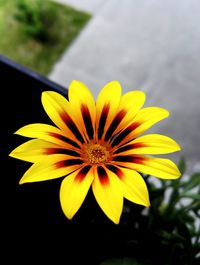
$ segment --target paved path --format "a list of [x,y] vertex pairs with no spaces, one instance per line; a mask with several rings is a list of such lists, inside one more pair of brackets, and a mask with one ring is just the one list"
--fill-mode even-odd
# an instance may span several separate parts
[[67,87],[74,78],[86,83],[96,95],[104,84],[113,79],[119,80],[125,91],[133,89],[141,89],[147,93],[147,105],[157,105],[166,108],[172,112],[171,117],[164,121],[159,126],[155,126],[155,130],[173,137],[182,145],[183,151],[175,156],[175,160],[181,155],[185,155],[189,163],[190,169],[195,170],[199,169],[200,153],[200,32],[200,0],[169,0],[165,1],[155,0],[110,0],[104,1],[65,0],[65,2],[72,4],[77,8],[92,12],[93,17],[85,28],[71,46],[63,55],[50,74],[50,79]]
[[54,0],[52,1],[58,2],[62,4],[67,4],[76,8],[76,9],[80,9],[80,10],[88,12],[94,15],[94,14],[98,13],[100,8],[109,0],[105,1],[107,0]]

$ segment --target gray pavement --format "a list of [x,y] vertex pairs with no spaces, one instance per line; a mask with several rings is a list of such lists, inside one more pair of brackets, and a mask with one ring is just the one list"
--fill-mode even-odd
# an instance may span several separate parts
[[169,0],[165,1],[157,0],[109,0],[105,1],[97,0],[58,0],[71,4],[78,8],[92,13],[93,17],[70,47],[62,56],[49,75],[52,80],[67,87],[74,78],[87,84],[96,96],[103,85],[112,80],[118,80],[122,85],[124,92],[134,89],[140,89],[146,92],[147,96],[146,106],[154,105],[166,108],[172,113],[170,117],[153,128],[150,132],[159,132],[175,138],[182,145],[182,152],[170,157],[176,160],[181,156],[185,156],[189,166],[189,171],[199,170],[200,160],[200,49],[200,0]]
[[52,1],[58,2],[62,4],[66,4],[72,6],[77,9],[88,12],[94,15],[95,14],[97,13],[102,6],[102,5],[108,1],[105,0],[54,0]]

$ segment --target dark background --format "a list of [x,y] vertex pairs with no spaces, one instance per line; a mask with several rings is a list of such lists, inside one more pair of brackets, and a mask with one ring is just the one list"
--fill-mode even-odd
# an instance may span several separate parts
[[145,265],[152,264],[156,265],[167,264],[176,265],[183,264],[194,264],[187,260],[191,260],[190,251],[191,247],[190,236],[187,229],[183,231],[183,237],[187,236],[178,249],[176,248],[179,242],[171,240],[166,244],[162,244],[160,235],[161,231],[166,231],[170,234],[178,225],[170,215],[163,216],[156,214],[158,206],[162,201],[163,194],[158,195],[159,191],[150,192],[151,210],[149,215],[142,214],[143,207],[124,200],[124,208],[119,225],[113,224],[104,214],[96,202],[90,190],[83,204],[80,209],[71,221],[66,218],[60,207],[59,192],[62,178],[53,180],[19,185],[19,180],[31,164],[26,162],[9,157],[9,153],[15,148],[29,139],[14,134],[15,131],[25,125],[33,123],[51,123],[41,104],[41,91],[50,90],[57,91],[67,97],[67,90],[45,78],[5,58],[0,55],[1,115],[0,145],[1,187],[1,240],[0,257],[4,260],[4,264],[20,263],[29,264],[75,264],[99,265],[103,261],[112,258],[134,258],[141,264]]
[[67,220],[61,209],[59,199],[59,190],[62,179],[19,185],[19,180],[31,164],[26,162],[15,159],[8,156],[11,151],[20,144],[29,139],[12,134],[21,127],[28,124],[37,122],[50,124],[51,122],[43,109],[41,102],[41,93],[45,90],[55,90],[67,96],[67,90],[43,77],[1,56],[0,58],[1,114],[1,128],[0,133],[1,145],[1,156],[0,160],[1,170],[1,196],[2,194],[1,212],[3,252],[6,256],[7,263],[13,259],[14,252],[16,262],[28,259],[27,264],[34,259],[41,261],[43,259],[46,261],[55,258],[58,265],[62,259],[64,264],[99,264],[99,262],[110,257],[122,257],[128,255],[128,250],[124,248],[123,240],[127,237],[128,229],[126,232],[123,225],[117,226],[110,222],[100,209],[90,191],[82,207],[75,216],[72,221]]

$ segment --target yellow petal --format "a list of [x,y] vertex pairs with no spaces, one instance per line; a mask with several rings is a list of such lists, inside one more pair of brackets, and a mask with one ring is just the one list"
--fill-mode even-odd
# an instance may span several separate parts
[[131,141],[127,144],[119,148],[113,153],[118,154],[120,153],[124,155],[133,154],[165,154],[178,151],[180,150],[180,146],[172,139],[169,137],[163,135],[155,134],[151,134],[143,136],[142,136]]
[[35,182],[48,180],[62,177],[67,175],[80,168],[83,164],[83,162],[79,159],[73,159],[69,156],[61,154],[53,154],[55,155],[48,156],[32,165],[25,173],[21,179],[19,184],[30,182]]
[[51,146],[52,148],[55,147],[59,147],[58,145],[42,140],[38,139],[34,139],[22,144],[16,148],[11,152],[9,156],[26,161],[30,162],[34,162],[33,163],[43,158],[44,156],[44,149]]
[[67,149],[59,145],[53,143],[38,139],[34,139],[29,141],[22,144],[13,150],[9,155],[11,157],[34,163],[44,158],[45,156],[53,154],[66,154],[77,157],[80,157],[79,153],[73,150]]
[[104,167],[100,166],[96,168],[95,167],[94,176],[94,180],[92,186],[93,192],[97,202],[101,208],[110,220],[111,220],[116,224],[120,223],[119,222],[122,211],[123,205],[123,193],[122,186],[119,179],[117,178],[115,174],[107,170]]
[[76,124],[79,124],[79,128],[82,129],[83,133],[87,138],[89,140],[93,139],[94,135],[96,112],[95,102],[92,94],[88,88],[82,83],[78,81],[74,80],[75,81],[72,81],[69,87],[68,93],[69,97],[70,105],[73,113],[75,113],[76,120]]
[[61,117],[61,114],[66,111],[66,107],[69,103],[63,96],[56,92],[52,91],[46,91],[42,93],[42,99],[41,97],[43,107],[50,118],[54,123],[57,126],[64,131],[68,129],[66,125],[66,124]]
[[25,126],[21,128],[17,131],[14,133],[23,136],[32,138],[36,138],[51,142],[65,147],[79,148],[79,145],[74,141],[67,137],[66,136],[62,131],[55,127],[50,125],[44,124],[37,123],[33,124],[30,124]]
[[107,165],[107,168],[117,175],[121,181],[123,190],[124,197],[134,203],[142,205],[149,207],[150,205],[148,190],[146,184],[144,180],[140,174],[134,170],[126,168],[119,167],[112,165]]
[[137,156],[125,155],[123,156],[117,156],[113,159],[116,164],[122,166],[133,169],[137,171],[145,174],[149,174],[163,179],[175,179],[180,178],[181,174],[177,166],[170,160],[169,159],[157,158],[142,156]]
[[72,139],[75,140],[77,139],[68,127],[67,124],[67,118],[71,119],[70,118],[68,114],[69,107],[69,103],[66,98],[63,97],[63,96],[56,92],[52,91],[46,91],[42,93],[42,103],[44,108],[46,112],[50,118],[54,123],[57,126],[64,132]]
[[57,93],[52,91],[47,91],[42,93],[42,103],[45,110],[48,115],[51,119],[70,139],[79,141],[84,144],[84,137],[80,129],[81,124],[79,124],[75,118],[77,115],[78,110],[75,111],[77,112],[73,112],[71,108],[69,103],[64,97]]
[[132,140],[145,131],[161,120],[169,116],[169,112],[166,110],[161,108],[153,107],[147,107],[149,108],[144,108],[139,111],[132,122],[121,132],[116,136],[112,142],[112,146],[120,146],[125,143],[131,140]]
[[97,116],[96,117],[97,131],[98,139],[102,138],[116,114],[119,108],[120,101],[121,97],[121,88],[120,84],[116,81],[111,81],[113,82],[108,83],[100,92],[97,98],[96,105]]
[[72,219],[81,206],[87,194],[92,182],[94,178],[93,170],[90,166],[86,166],[79,170],[71,174],[65,178],[62,182],[60,192],[60,200],[62,209],[64,213],[67,217],[68,219]]
[[105,139],[107,142],[111,138],[114,133],[117,133],[123,129],[133,120],[137,113],[143,105],[145,101],[145,95],[143,92],[139,91],[130,91],[122,96],[121,99],[118,112],[117,113],[105,134]]
[[134,122],[139,123],[142,125],[138,127],[134,130],[134,137],[136,137],[151,127],[158,122],[168,117],[170,112],[162,108],[154,107],[149,107],[147,108],[143,108],[143,109],[139,111],[134,120]]
[[149,174],[163,179],[176,179],[180,177],[181,175],[181,174],[178,168],[172,161],[168,159],[156,158],[150,158],[150,157],[146,160],[145,160],[144,164],[138,165],[138,170],[143,173]]

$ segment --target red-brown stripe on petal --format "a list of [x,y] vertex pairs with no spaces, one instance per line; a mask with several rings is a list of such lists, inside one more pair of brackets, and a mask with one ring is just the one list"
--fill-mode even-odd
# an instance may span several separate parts
[[84,143],[84,140],[79,130],[74,122],[71,118],[66,112],[62,112],[61,114],[60,112],[60,116],[63,121],[68,127],[77,139],[82,143]]
[[57,133],[52,132],[48,132],[48,135],[53,137],[57,139],[67,143],[77,148],[81,148],[80,147],[77,143],[70,139],[64,136]]
[[47,155],[54,154],[66,154],[71,156],[80,157],[80,154],[77,152],[69,149],[59,148],[45,148],[43,153]]
[[87,105],[83,104],[81,106],[81,111],[85,126],[89,139],[92,140],[94,136],[94,132],[92,122],[91,116],[88,108]]
[[119,111],[113,120],[108,129],[105,135],[105,141],[107,141],[111,138],[113,133],[118,126],[121,122],[125,116],[127,112],[124,110],[120,110],[122,111]]
[[110,164],[109,164],[105,166],[107,167],[107,168],[115,174],[121,179],[122,179],[124,175],[123,174],[122,170],[120,168]]
[[64,160],[57,162],[54,164],[55,168],[60,168],[76,165],[80,165],[84,163],[81,159],[67,159],[69,160]]
[[109,178],[106,171],[102,166],[98,166],[97,169],[98,176],[101,184],[104,185],[108,185],[109,183]]
[[107,104],[105,104],[102,110],[100,117],[98,129],[98,139],[102,139],[101,138],[104,132],[104,129],[106,122],[110,107],[109,103]]
[[117,156],[113,158],[113,161],[120,162],[126,162],[131,163],[142,164],[149,158],[144,157],[134,156],[125,155],[123,156],[122,154],[121,156]]
[[87,165],[81,169],[77,174],[75,178],[75,181],[81,182],[86,176],[89,171],[91,168],[91,166],[89,165]]
[[139,122],[135,122],[130,125],[120,133],[115,136],[117,137],[113,137],[112,144],[111,142],[112,147],[113,147],[119,144],[124,138],[138,127],[141,125]]
[[142,147],[146,147],[147,145],[143,143],[141,143],[137,142],[139,143],[128,144],[130,145],[123,146],[119,148],[114,151],[114,154],[116,154],[127,151],[133,149],[141,148]]

